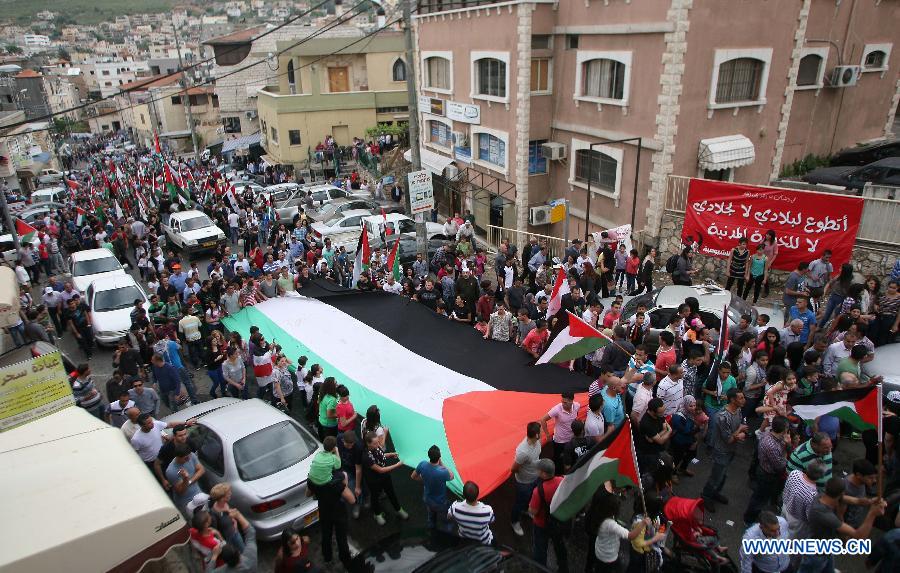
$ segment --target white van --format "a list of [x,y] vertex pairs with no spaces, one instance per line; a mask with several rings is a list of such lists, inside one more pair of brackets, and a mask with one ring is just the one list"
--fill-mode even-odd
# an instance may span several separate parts
[[64,204],[67,200],[69,195],[65,187],[59,186],[52,187],[42,188],[31,193],[31,205],[52,202],[60,203]]

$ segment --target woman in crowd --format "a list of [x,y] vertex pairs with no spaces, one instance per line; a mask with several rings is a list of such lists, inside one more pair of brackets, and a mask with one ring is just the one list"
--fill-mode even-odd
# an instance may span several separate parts
[[[774,230],[768,230],[766,233],[762,243],[764,253],[766,257],[766,276],[771,269],[778,255],[779,250],[779,246],[776,238],[776,234]],[[764,282],[764,296],[768,297],[770,293],[769,288],[769,283],[766,279]]]
[[337,385],[334,377],[329,377],[324,379],[323,383],[319,389],[318,400],[318,427],[320,440],[324,440],[326,436],[337,436],[337,420],[336,407],[338,399],[337,392]]
[[229,346],[226,351],[227,357],[221,366],[221,371],[223,380],[228,391],[233,397],[238,398],[247,399],[248,393],[246,375],[246,367],[237,348],[233,346]]
[[886,292],[878,298],[875,308],[877,314],[877,318],[874,327],[875,346],[887,344],[893,342],[898,331],[898,324],[900,324],[900,308],[900,282],[892,279],[887,284]]
[[686,393],[676,413],[672,415],[671,422],[673,432],[670,444],[670,448],[676,469],[681,475],[693,476],[694,472],[688,467],[693,459],[697,457],[697,448],[699,444],[699,436],[702,430],[701,426],[697,424],[695,420],[698,412],[696,398],[692,395]]
[[227,357],[227,345],[222,334],[219,330],[213,330],[208,338],[206,360],[207,373],[212,382],[209,393],[212,398],[218,398],[216,391],[221,386],[224,395],[226,384],[223,377],[221,367]]

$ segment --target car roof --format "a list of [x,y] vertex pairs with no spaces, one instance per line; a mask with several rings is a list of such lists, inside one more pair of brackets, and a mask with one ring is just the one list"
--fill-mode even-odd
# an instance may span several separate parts
[[[386,213],[385,217],[388,222],[392,222],[400,220],[406,220],[410,218],[404,214],[400,213]],[[380,220],[384,220],[384,217],[381,215],[373,215],[366,219],[373,218],[377,218]]]
[[71,256],[73,261],[79,261],[94,260],[104,258],[116,258],[107,248],[99,248],[97,249],[91,249],[73,252]]
[[[203,424],[211,429],[224,440],[232,443],[244,437],[280,422],[290,420],[290,418],[264,401],[255,398],[247,400],[229,399],[235,401],[228,403],[223,403],[220,407],[217,399],[215,404],[204,403],[197,406],[205,407],[216,406],[214,410],[205,413],[201,411],[196,413],[191,412],[192,407],[177,413],[188,416],[187,418],[177,417],[180,420],[203,414],[200,420]],[[172,415],[166,419],[172,419]]]
[[315,192],[328,190],[333,189],[341,189],[333,185],[327,184],[316,184],[311,186],[303,187],[303,191],[308,191]]
[[895,167],[900,168],[900,157],[890,157],[869,164],[865,167],[877,166],[882,167]]
[[348,218],[356,216],[370,216],[372,211],[365,209],[352,209],[344,211],[339,215],[343,218]]
[[701,286],[689,286],[673,285],[662,288],[655,301],[657,306],[666,307],[676,307],[684,302],[685,298],[689,297],[693,297],[697,298],[700,308],[715,310],[720,310],[731,303],[731,292],[717,289],[716,290],[706,289]]
[[201,216],[206,216],[206,214],[201,211],[197,210],[190,210],[177,212],[171,214],[171,218],[181,220],[193,218]]
[[91,286],[95,292],[101,291],[114,290],[131,286],[136,286],[140,289],[132,276],[128,274],[122,274],[120,275],[116,275],[97,278],[91,282]]

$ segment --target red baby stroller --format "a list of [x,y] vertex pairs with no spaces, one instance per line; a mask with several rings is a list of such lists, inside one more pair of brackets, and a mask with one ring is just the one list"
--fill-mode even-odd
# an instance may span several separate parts
[[672,497],[664,506],[664,514],[671,524],[670,528],[674,537],[673,555],[665,561],[665,568],[669,571],[681,573],[687,572],[720,573],[736,573],[738,568],[726,551],[720,545],[717,530],[704,524],[704,513],[703,500],[678,497]]

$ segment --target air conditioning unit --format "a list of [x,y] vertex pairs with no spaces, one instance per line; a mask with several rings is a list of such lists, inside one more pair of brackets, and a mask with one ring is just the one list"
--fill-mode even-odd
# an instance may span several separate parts
[[541,147],[543,157],[550,160],[561,160],[566,158],[566,153],[567,149],[565,144],[554,142],[543,143]]
[[453,165],[448,165],[444,170],[445,177],[451,180],[458,176],[459,170],[457,166]]
[[855,65],[847,65],[845,66],[836,66],[832,71],[829,83],[830,87],[845,87],[854,86],[857,84],[861,70],[861,66]]
[[551,206],[547,205],[543,206],[539,206],[530,208],[529,215],[529,225],[543,225],[550,224],[551,212]]
[[245,113],[247,119],[255,119],[258,115],[256,111],[252,110],[248,111]]

